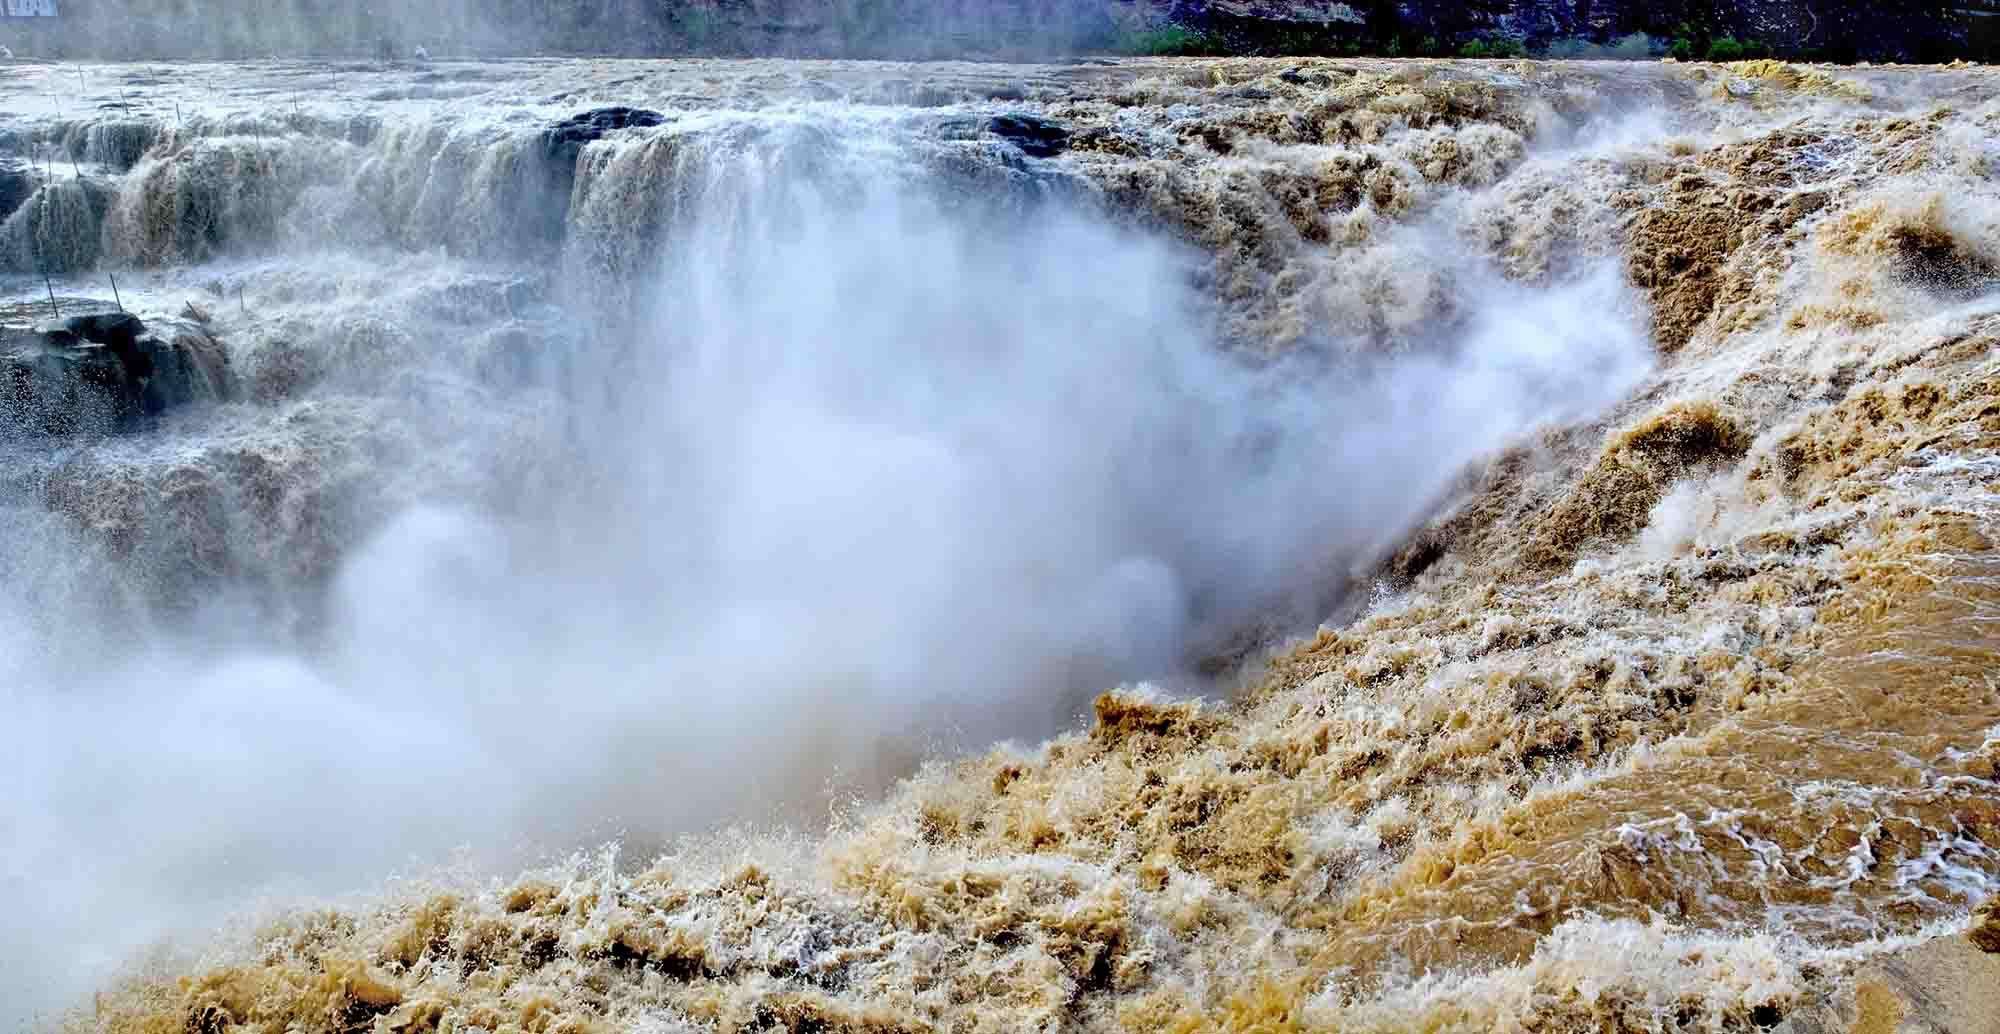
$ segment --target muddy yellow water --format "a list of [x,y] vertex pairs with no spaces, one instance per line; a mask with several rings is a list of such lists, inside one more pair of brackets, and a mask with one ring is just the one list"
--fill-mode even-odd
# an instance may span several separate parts
[[1781,921],[1789,933],[1825,944],[1859,940],[1907,930],[1974,905],[2000,863],[2000,789],[1993,781],[1998,754],[1989,733],[2000,719],[2000,554],[1974,517],[1966,516],[1912,534],[1895,560],[1875,560],[1863,575],[1888,585],[1859,588],[1827,632],[1828,645],[1787,688],[1706,719],[1704,728],[1628,769],[1577,788],[1542,792],[1325,918],[1330,939],[1323,958],[1334,965],[1376,965],[1394,955],[1429,967],[1522,962],[1558,922],[1582,913],[1643,919],[1656,915],[1716,929],[1750,929]]

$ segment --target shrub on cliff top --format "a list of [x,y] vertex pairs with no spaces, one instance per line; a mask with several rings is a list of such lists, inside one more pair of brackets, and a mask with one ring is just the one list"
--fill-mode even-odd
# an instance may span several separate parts
[[1698,38],[1683,36],[1674,41],[1669,51],[1669,56],[1680,61],[1706,60],[1716,62],[1732,62],[1772,57],[1773,49],[1769,44],[1758,40],[1740,40],[1732,36],[1719,37],[1705,43]]
[[1520,41],[1509,38],[1498,38],[1490,40],[1472,40],[1462,46],[1459,53],[1461,57],[1471,59],[1494,58],[1517,58],[1525,56],[1525,47]]
[[1182,26],[1169,24],[1158,28],[1124,35],[1113,46],[1117,52],[1133,56],[1201,56],[1215,53],[1218,49],[1217,43],[1205,34]]

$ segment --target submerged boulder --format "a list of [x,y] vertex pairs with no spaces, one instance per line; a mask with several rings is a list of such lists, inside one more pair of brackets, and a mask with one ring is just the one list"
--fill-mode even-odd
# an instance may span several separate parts
[[58,326],[29,330],[0,331],[0,411],[11,415],[9,430],[40,434],[117,433],[141,430],[168,410],[196,402],[225,400],[233,396],[234,388],[226,353],[220,342],[196,323],[173,325],[165,335],[151,334],[141,319],[123,312],[75,316]]
[[523,214],[509,230],[507,243],[511,251],[552,249],[561,245],[576,182],[578,160],[587,145],[617,130],[665,125],[667,117],[655,111],[616,106],[587,110],[555,123],[542,131],[540,138],[541,163],[523,162],[514,180],[504,188],[512,194],[502,209]]
[[1007,114],[993,117],[987,123],[987,131],[1012,143],[1028,156],[1041,158],[1054,157],[1068,148],[1070,135],[1068,130],[1049,120],[1026,114]]
[[61,331],[82,341],[107,347],[121,355],[136,353],[139,340],[145,333],[145,325],[139,318],[123,311],[75,316],[65,322]]
[[37,188],[37,179],[24,165],[17,163],[0,163],[0,222],[4,222],[13,212],[22,206]]
[[650,110],[619,106],[613,106],[583,112],[557,123],[543,132],[543,148],[545,157],[552,162],[572,168],[585,145],[617,130],[638,127],[656,127],[668,121],[661,113]]

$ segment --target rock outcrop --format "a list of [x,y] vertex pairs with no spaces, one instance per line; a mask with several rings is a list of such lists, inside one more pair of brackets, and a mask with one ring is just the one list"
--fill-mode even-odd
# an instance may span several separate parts
[[33,195],[36,188],[36,179],[23,164],[10,162],[0,162],[0,223],[2,223]]
[[616,130],[637,127],[655,127],[665,123],[665,116],[657,112],[629,107],[613,106],[583,112],[556,123],[543,133],[544,156],[556,165],[573,167],[584,146]]
[[167,410],[195,402],[224,400],[234,395],[227,355],[220,343],[197,322],[171,325],[164,336],[150,332],[144,322],[128,313],[118,312],[74,316],[60,325],[33,330],[0,331],[0,411],[9,414],[7,431],[35,434],[112,433],[142,429]]
[[1069,132],[1051,121],[1030,115],[1010,114],[993,117],[988,121],[986,129],[993,134],[1009,141],[1030,157],[1052,157],[1067,149],[1069,141]]

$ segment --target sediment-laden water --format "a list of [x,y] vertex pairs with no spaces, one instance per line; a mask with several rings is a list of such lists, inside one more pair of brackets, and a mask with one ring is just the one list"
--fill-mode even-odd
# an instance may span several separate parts
[[0,673],[18,752],[6,797],[1,989],[28,1025],[123,1030],[1733,1030],[1775,1026],[1877,951],[1949,932],[2000,883],[2000,510],[2000,83],[1982,69],[1222,60],[1024,66],[774,62],[8,67],[0,70]]

